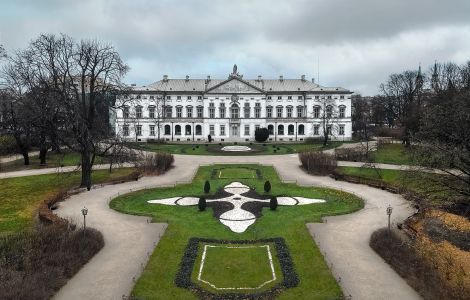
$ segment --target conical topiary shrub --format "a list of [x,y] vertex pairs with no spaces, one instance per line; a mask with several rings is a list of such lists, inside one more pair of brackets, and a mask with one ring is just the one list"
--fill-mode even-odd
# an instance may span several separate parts
[[272,196],[270,200],[270,201],[269,205],[271,210],[273,210],[273,211],[277,209],[278,205],[277,197],[273,196]]
[[210,191],[210,185],[209,181],[206,180],[205,184],[204,185],[204,191],[207,195]]
[[199,197],[198,206],[199,211],[204,211],[206,208],[206,199],[203,197],[201,197],[200,199]]
[[266,181],[264,185],[264,190],[266,193],[270,192],[271,188],[271,186],[270,181]]

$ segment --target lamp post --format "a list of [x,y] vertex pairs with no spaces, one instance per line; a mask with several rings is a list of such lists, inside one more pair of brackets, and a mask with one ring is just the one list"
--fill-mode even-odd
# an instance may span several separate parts
[[85,207],[84,206],[81,210],[81,212],[83,216],[84,221],[83,226],[84,232],[86,228],[86,216],[88,212],[88,209]]
[[386,210],[386,212],[388,216],[388,226],[389,234],[391,229],[390,226],[390,220],[393,209],[391,206],[392,205],[389,205]]

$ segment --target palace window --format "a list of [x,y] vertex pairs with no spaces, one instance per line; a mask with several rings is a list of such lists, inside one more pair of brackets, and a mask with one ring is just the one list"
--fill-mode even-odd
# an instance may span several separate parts
[[181,106],[177,106],[176,109],[176,117],[178,118],[182,118],[182,108]]
[[129,107],[127,106],[123,108],[123,118],[129,118]]
[[142,107],[140,106],[136,106],[135,110],[136,112],[136,118],[142,118]]
[[272,99],[272,96],[267,96],[267,99],[270,100]]
[[250,134],[250,127],[249,125],[245,125],[244,128],[244,134],[245,136],[249,136]]
[[136,125],[136,134],[137,136],[141,136],[142,134],[142,125]]
[[261,116],[261,110],[260,103],[255,103],[255,118],[260,118]]
[[332,96],[330,95],[326,97],[328,98],[326,99],[332,99]]
[[171,100],[171,96],[166,96],[167,101],[168,100]]
[[332,125],[327,125],[326,131],[327,129],[327,134],[330,135],[332,134]]
[[191,125],[186,125],[185,128],[185,135],[191,135]]
[[267,118],[272,118],[272,107],[270,106],[269,105],[266,109],[267,114]]
[[191,106],[187,106],[186,108],[187,114],[187,118],[192,118],[193,116],[193,107]]
[[260,125],[255,125],[255,130],[259,129],[260,127]]
[[276,114],[277,118],[282,118],[283,114],[283,108],[282,106],[278,106],[277,108],[276,106],[277,116]]
[[198,96],[197,98],[198,100],[202,100],[202,96]]
[[164,135],[170,135],[171,133],[171,126],[169,125],[165,125],[164,128]]
[[215,117],[215,110],[214,103],[210,103],[209,106],[209,118],[214,119]]
[[290,124],[292,125],[288,125],[288,135],[294,135],[294,125]]
[[141,95],[137,95],[136,98],[137,99],[141,99]]
[[177,100],[181,100],[181,96],[177,96]]
[[149,109],[149,118],[155,118],[155,106],[149,106],[148,111]]
[[167,118],[171,118],[172,116],[172,107],[170,106],[166,106],[165,109],[165,117]]
[[345,118],[345,113],[346,107],[344,105],[340,105],[342,106],[339,106],[339,118]]
[[282,100],[282,96],[278,96],[277,98],[278,100]]
[[268,129],[269,135],[274,135],[274,126],[272,125],[268,125]]
[[155,125],[149,125],[149,130],[150,134],[149,135],[151,136],[155,136]]
[[319,135],[319,125],[314,125],[313,129],[314,133],[312,134],[316,135]]
[[245,103],[244,108],[244,118],[250,118],[250,107],[249,103]]
[[203,106],[198,106],[197,109],[197,118],[203,118]]
[[297,118],[303,118],[303,108],[302,106],[298,106],[297,109]]
[[302,100],[303,98],[303,96],[298,96],[298,100]]
[[288,106],[287,109],[287,118],[292,118],[293,108],[292,106]]
[[301,123],[298,127],[298,135],[304,135],[305,133],[305,126],[302,124]]
[[278,125],[278,135],[284,135],[284,126],[282,125]]
[[333,107],[331,105],[327,105],[329,106],[326,106],[326,117],[328,118],[332,118]]
[[154,100],[156,98],[152,95],[148,97],[150,98],[148,99]]
[[176,125],[174,131],[175,129],[175,135],[179,135],[177,136],[181,135],[181,127],[180,125]]
[[345,134],[345,130],[344,125],[339,125],[339,135],[341,135],[341,136]]
[[225,136],[225,125],[220,125],[220,134],[221,136]]
[[210,125],[209,128],[209,133],[211,136],[215,136],[215,125]]
[[340,99],[344,99],[344,96],[342,95],[341,94]]
[[288,96],[287,98],[288,100],[292,100],[292,96]]
[[233,106],[232,104],[231,111],[231,118],[234,119],[238,119],[239,117],[239,108],[235,103]]
[[321,98],[319,96],[315,96],[315,100],[316,98],[317,100]]
[[321,110],[320,106],[314,106],[313,109],[313,118],[320,118],[320,108]]
[[220,103],[219,112],[219,117],[221,118],[225,118],[226,116],[225,117],[226,112],[226,108],[224,103]]
[[123,136],[129,136],[129,127],[128,125],[124,125],[123,128]]
[[187,100],[191,100],[193,98],[191,96],[187,96]]
[[196,125],[195,130],[195,134],[198,135],[202,135],[202,126],[200,125]]

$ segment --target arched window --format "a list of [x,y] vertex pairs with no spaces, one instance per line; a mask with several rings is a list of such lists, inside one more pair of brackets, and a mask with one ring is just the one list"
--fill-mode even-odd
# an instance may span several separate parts
[[238,105],[234,104],[233,104],[231,108],[231,118],[234,119],[238,119],[239,117],[239,109]]
[[298,134],[300,135],[304,135],[305,133],[305,128],[303,124],[300,124],[298,127]]
[[340,106],[339,107],[339,118],[345,118],[346,106],[342,105]]
[[268,131],[270,135],[274,135],[274,126],[272,125],[268,125]]
[[186,125],[185,128],[185,135],[191,135],[191,125]]
[[284,126],[282,125],[278,125],[278,135],[284,135]]
[[196,125],[195,130],[195,134],[198,135],[202,135],[202,126],[200,125]]
[[176,125],[175,128],[175,135],[181,135],[181,126],[180,125]]
[[320,118],[320,108],[321,110],[320,106],[314,106],[313,109],[313,118]]
[[166,135],[170,135],[171,133],[171,126],[169,125],[165,125],[164,128],[164,134]]
[[292,125],[288,125],[288,135],[294,135],[294,125],[290,124]]

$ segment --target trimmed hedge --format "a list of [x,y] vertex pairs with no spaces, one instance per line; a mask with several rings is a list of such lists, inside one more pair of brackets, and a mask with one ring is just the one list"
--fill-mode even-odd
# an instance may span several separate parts
[[[300,281],[296,272],[295,267],[287,246],[283,238],[274,238],[255,240],[241,240],[237,241],[200,238],[191,238],[189,241],[181,261],[180,268],[176,276],[175,281],[176,286],[189,289],[202,299],[235,299],[239,300],[244,299],[272,299],[281,293],[284,289],[296,287]],[[279,283],[269,290],[261,292],[249,293],[237,293],[215,294],[204,289],[191,281],[191,276],[197,258],[200,243],[227,244],[241,244],[274,243],[283,276],[283,281]]]
[[320,152],[314,151],[307,151],[299,153],[299,159],[301,163],[303,169],[312,174],[323,175],[327,175],[331,173],[335,170],[337,166],[337,162],[334,156]]

